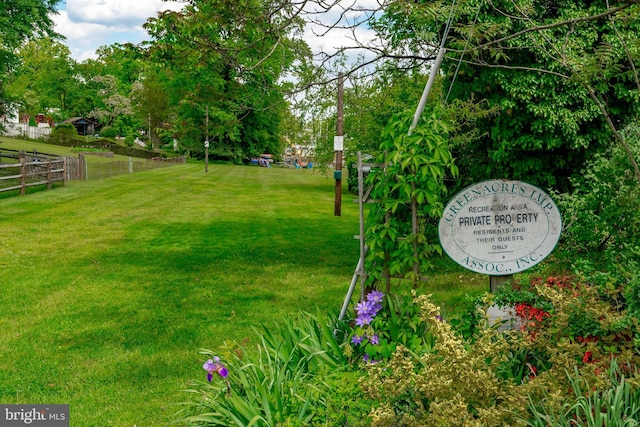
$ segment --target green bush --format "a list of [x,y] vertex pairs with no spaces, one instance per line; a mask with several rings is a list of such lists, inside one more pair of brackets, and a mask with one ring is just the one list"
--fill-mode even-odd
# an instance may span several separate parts
[[105,126],[105,127],[101,129],[100,134],[101,137],[106,138],[114,138],[118,136],[118,132],[116,128],[109,126]]
[[125,138],[124,142],[127,147],[133,147],[135,139],[135,135],[131,133],[128,133]]
[[[630,245],[638,249],[640,238],[640,187],[633,172],[628,156],[624,149],[618,145],[614,145],[609,152],[595,154],[579,178],[573,180],[574,190],[570,193],[556,194],[557,203],[563,213],[564,223],[564,241],[576,252],[602,252],[607,250],[627,251]],[[628,143],[636,159],[640,158],[640,128],[636,125],[626,129]]]
[[[640,314],[640,189],[627,153],[619,144],[614,144],[609,151],[594,155],[583,172],[581,178],[573,180],[574,190],[570,193],[556,195],[557,203],[563,214],[564,224],[562,248],[570,253],[573,273],[581,282],[595,286],[603,299],[626,314],[625,322],[631,324]],[[640,159],[640,124],[634,123],[622,131],[635,159]],[[636,345],[640,345],[640,334],[636,333]]]
[[[482,316],[473,339],[465,339],[440,317],[440,310],[425,296],[416,296],[415,302],[420,308],[420,318],[427,323],[434,347],[427,353],[418,353],[399,345],[390,360],[367,366],[368,374],[363,383],[365,397],[378,402],[372,414],[372,426],[469,425],[516,425],[529,416],[529,403],[553,395],[554,404],[571,399],[572,385],[564,373],[575,370],[597,390],[605,390],[608,386],[606,375],[614,359],[627,368],[630,384],[636,389],[640,382],[640,357],[631,337],[638,331],[638,322],[631,324],[625,321],[626,316],[601,298],[595,287],[576,283],[565,278],[540,280],[526,287],[520,295],[528,299],[528,303],[518,303],[518,288],[495,298],[517,304],[516,312],[520,319],[521,329],[500,331],[497,324],[489,327],[487,316]],[[494,303],[493,296],[487,295],[478,312],[485,313],[486,308]]]
[[310,426],[319,426],[326,427],[341,426],[358,427],[369,426],[371,422],[369,413],[376,403],[372,400],[365,398],[360,383],[363,373],[358,369],[348,368],[329,373],[326,377],[321,378],[323,385],[323,392],[319,397],[322,401],[322,405],[318,407],[316,415],[311,421]]
[[78,137],[77,131],[74,125],[69,123],[59,124],[54,127],[50,136],[49,141],[56,143],[70,143],[73,139]]

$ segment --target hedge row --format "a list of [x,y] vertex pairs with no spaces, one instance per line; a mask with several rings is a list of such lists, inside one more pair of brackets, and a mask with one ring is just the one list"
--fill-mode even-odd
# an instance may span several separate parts
[[126,147],[118,145],[104,138],[98,138],[89,142],[83,139],[75,138],[66,138],[54,134],[48,139],[47,143],[70,147],[83,147],[109,150],[115,154],[125,156],[149,159],[156,157],[168,157],[166,153],[156,151],[152,151],[144,149],[139,149],[135,147]]

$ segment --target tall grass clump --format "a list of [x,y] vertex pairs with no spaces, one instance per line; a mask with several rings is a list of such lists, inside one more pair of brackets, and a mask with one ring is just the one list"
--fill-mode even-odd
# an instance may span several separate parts
[[640,389],[632,386],[624,372],[629,369],[629,366],[620,367],[614,358],[608,371],[608,375],[604,386],[597,387],[584,378],[576,367],[573,373],[566,372],[573,394],[565,402],[558,404],[556,399],[548,394],[538,401],[530,400],[528,408],[531,415],[529,419],[521,419],[528,427],[545,427],[549,426],[566,427],[578,426],[591,427],[631,427],[640,425]]
[[322,314],[301,313],[295,318],[288,318],[272,327],[264,326],[257,332],[259,344],[254,348],[248,349],[230,342],[217,353],[207,350],[201,351],[205,357],[214,358],[224,364],[228,374],[223,381],[214,377],[211,382],[195,381],[188,392],[194,395],[180,414],[184,422],[190,426],[248,426],[252,425],[267,426],[283,425],[296,426],[308,426],[317,421],[317,414],[326,411],[327,405],[324,398],[332,386],[324,380],[332,376],[334,372],[344,370],[347,365],[341,346],[347,329],[345,325]]

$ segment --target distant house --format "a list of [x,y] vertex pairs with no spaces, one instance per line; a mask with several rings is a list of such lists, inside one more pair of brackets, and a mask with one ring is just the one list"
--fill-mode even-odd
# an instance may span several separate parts
[[98,123],[92,121],[88,119],[81,117],[74,117],[59,123],[60,124],[68,124],[66,123],[72,124],[76,127],[78,134],[83,136],[95,134]]

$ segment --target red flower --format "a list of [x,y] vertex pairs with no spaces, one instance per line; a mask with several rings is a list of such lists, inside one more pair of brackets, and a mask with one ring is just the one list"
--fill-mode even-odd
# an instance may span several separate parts
[[580,336],[576,337],[576,340],[581,343],[596,342],[600,339],[596,336],[590,335],[586,337]]
[[583,363],[593,363],[592,354],[592,352],[591,351],[587,351],[586,353],[585,351],[583,358],[582,357]]

